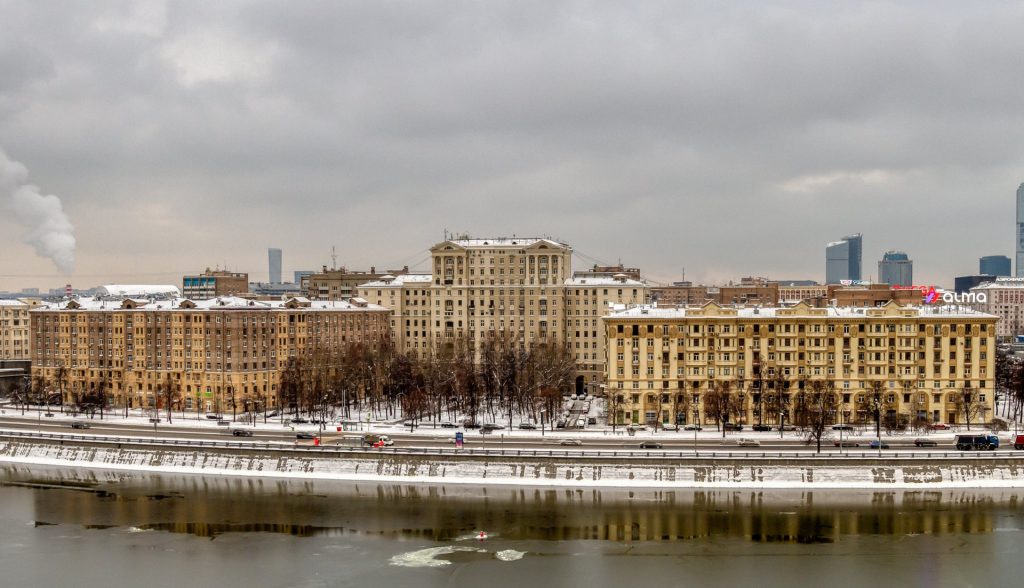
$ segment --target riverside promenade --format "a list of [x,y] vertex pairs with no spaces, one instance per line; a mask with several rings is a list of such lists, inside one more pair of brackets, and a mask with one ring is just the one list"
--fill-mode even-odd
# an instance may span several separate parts
[[1024,488],[1024,456],[1012,451],[980,452],[935,451],[888,452],[880,456],[872,450],[848,452],[842,455],[800,454],[734,448],[700,452],[680,450],[627,450],[535,449],[371,448],[324,446],[293,446],[276,443],[237,441],[161,440],[124,437],[9,431],[0,433],[0,462],[78,468],[214,475],[407,483],[587,487],[786,489],[790,488],[927,489],[970,488]]

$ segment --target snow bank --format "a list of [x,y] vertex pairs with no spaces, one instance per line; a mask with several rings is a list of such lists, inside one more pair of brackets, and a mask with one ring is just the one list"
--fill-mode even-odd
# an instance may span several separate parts
[[768,458],[660,459],[639,457],[635,459],[587,456],[555,457],[349,453],[313,455],[281,449],[165,448],[157,446],[122,446],[83,442],[0,439],[0,461],[66,467],[196,474],[408,483],[640,488],[826,488],[909,489],[1024,487],[1024,461],[1010,457],[957,459],[949,458],[895,460],[872,458],[815,459]]

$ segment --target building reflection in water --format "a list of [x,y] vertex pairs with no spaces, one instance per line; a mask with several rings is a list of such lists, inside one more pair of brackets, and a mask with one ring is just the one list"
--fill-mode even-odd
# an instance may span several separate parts
[[88,527],[135,527],[210,537],[226,533],[277,533],[304,537],[341,534],[378,535],[402,539],[455,540],[483,529],[507,539],[539,540],[680,541],[718,537],[742,538],[755,542],[832,543],[852,535],[901,535],[993,532],[998,517],[1017,511],[1021,495],[1015,491],[916,491],[894,492],[846,491],[739,491],[564,489],[494,487],[476,488],[189,476],[147,476],[106,472],[69,473],[64,471],[0,467],[0,481],[36,488],[36,520],[41,523],[76,524]]

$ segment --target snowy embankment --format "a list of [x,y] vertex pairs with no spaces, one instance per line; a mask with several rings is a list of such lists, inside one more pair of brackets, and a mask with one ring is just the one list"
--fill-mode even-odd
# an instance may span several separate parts
[[178,448],[142,443],[123,444],[82,441],[30,440],[0,437],[0,462],[150,472],[412,483],[591,487],[708,488],[851,488],[910,489],[1024,487],[1024,461],[1010,457],[928,458],[887,459],[869,458],[747,457],[713,458],[644,456],[631,458],[574,454],[560,456],[464,455],[360,451],[331,451],[315,452],[268,448]]

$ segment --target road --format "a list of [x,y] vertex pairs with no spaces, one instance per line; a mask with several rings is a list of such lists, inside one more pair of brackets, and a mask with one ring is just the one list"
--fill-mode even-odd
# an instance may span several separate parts
[[[492,448],[532,450],[543,449],[608,451],[613,450],[639,450],[642,441],[660,443],[665,450],[710,452],[813,452],[814,446],[805,444],[799,433],[787,433],[783,439],[754,434],[760,442],[759,447],[738,447],[735,442],[745,433],[730,433],[725,439],[704,435],[695,439],[684,433],[639,433],[635,436],[597,432],[565,433],[508,437],[502,430],[482,435],[479,430],[464,431],[465,446],[476,448]],[[22,418],[0,416],[0,429],[110,436],[125,436],[145,438],[170,438],[202,440],[270,442],[312,444],[307,440],[297,440],[295,431],[287,430],[276,424],[259,424],[255,427],[239,423],[214,429],[161,423],[155,427],[115,420],[79,419],[89,423],[88,430],[72,430],[68,421],[29,420]],[[437,428],[412,433],[398,428],[374,430],[380,434],[386,434],[400,447],[452,447],[456,429]],[[908,452],[950,451],[954,449],[950,440],[940,441],[938,447],[920,448],[914,446],[914,437],[887,439],[891,451]],[[359,445],[363,434],[358,432],[339,433],[333,428],[323,433],[323,445]],[[844,447],[842,451],[859,453],[875,451],[868,446],[872,438],[860,436],[844,440],[859,445]],[[233,437],[229,432],[235,428],[253,431],[252,437]],[[822,452],[837,453],[841,451],[829,441],[823,441]],[[580,440],[580,446],[559,445],[563,439]]]

